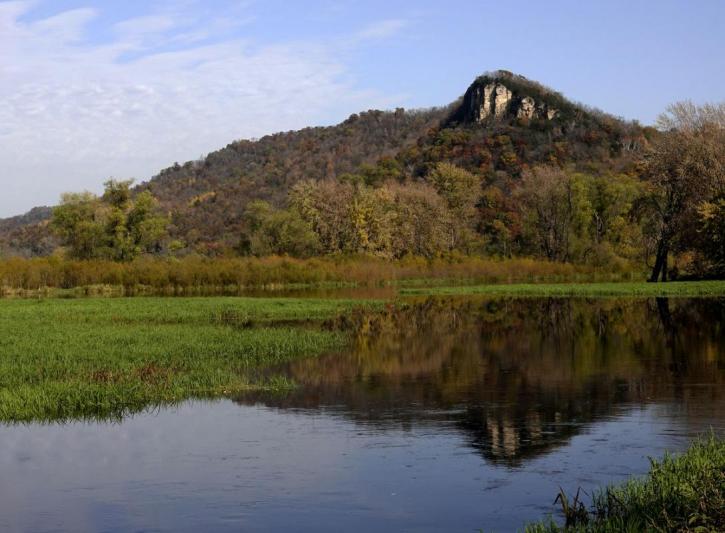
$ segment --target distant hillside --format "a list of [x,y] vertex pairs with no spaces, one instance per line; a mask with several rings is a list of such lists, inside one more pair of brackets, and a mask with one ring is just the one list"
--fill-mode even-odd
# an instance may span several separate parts
[[35,207],[25,214],[0,220],[0,252],[10,255],[30,256],[45,255],[50,254],[57,245],[57,241],[46,227],[52,213],[52,207]]
[[167,168],[141,187],[150,190],[172,214],[174,226],[172,233],[190,241],[234,243],[238,240],[242,213],[249,200],[264,199],[275,205],[283,205],[290,187],[302,179],[308,178],[318,180],[372,169],[381,158],[391,158],[416,143],[429,129],[437,126],[449,113],[446,109],[407,111],[399,109],[393,112],[369,111],[353,115],[341,124],[330,127],[308,128],[298,131],[269,135],[255,141],[245,140],[235,142],[201,160]]
[[[370,184],[387,180],[421,180],[433,165],[440,162],[450,162],[477,174],[485,185],[498,187],[505,194],[509,193],[524,168],[534,163],[573,164],[596,173],[627,168],[631,155],[647,143],[642,127],[570,102],[560,94],[537,83],[505,71],[498,71],[478,77],[458,101],[445,107],[419,111],[369,111],[354,115],[338,125],[270,135],[257,140],[236,141],[200,160],[173,165],[139,186],[136,190],[151,190],[172,218],[171,236],[199,252],[208,253],[236,245],[243,230],[243,213],[249,201],[262,198],[279,207],[285,204],[290,187],[302,179],[338,178],[345,174],[359,174]],[[56,244],[45,224],[50,215],[50,208],[37,208],[26,215],[0,221],[0,250],[7,254],[36,255],[49,253]]]

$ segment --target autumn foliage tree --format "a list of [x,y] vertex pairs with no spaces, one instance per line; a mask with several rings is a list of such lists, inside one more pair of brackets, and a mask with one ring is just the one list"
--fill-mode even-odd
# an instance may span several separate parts
[[529,250],[552,261],[558,261],[604,265],[614,265],[619,261],[638,260],[643,243],[641,228],[634,219],[633,210],[643,191],[641,183],[633,177],[615,174],[593,175],[555,166],[541,166],[526,170],[514,195],[516,202],[516,219],[521,221],[521,246],[523,251]]
[[429,184],[418,182],[401,183],[390,181],[378,187],[369,186],[362,180],[345,179],[341,180],[303,181],[293,187],[290,197],[291,207],[299,212],[310,225],[318,236],[323,254],[360,254],[391,258],[413,255],[429,257],[452,250],[454,244],[451,239],[451,225],[454,220],[444,198]]
[[[725,104],[696,106],[689,102],[673,104],[659,119],[658,124],[663,133],[646,156],[644,175],[649,187],[647,201],[650,217],[650,230],[653,237],[655,259],[649,281],[668,280],[668,260],[671,253],[692,250],[708,256],[709,244],[705,236],[712,233],[719,234],[718,223],[722,216],[719,212],[725,189]],[[717,243],[712,250],[717,263],[720,250]]]
[[481,177],[449,163],[438,163],[428,176],[428,180],[435,188],[438,193],[445,201],[451,216],[451,222],[449,232],[450,248],[468,251],[473,251],[480,237],[475,231],[477,212],[477,205],[480,201],[482,192],[481,185]]

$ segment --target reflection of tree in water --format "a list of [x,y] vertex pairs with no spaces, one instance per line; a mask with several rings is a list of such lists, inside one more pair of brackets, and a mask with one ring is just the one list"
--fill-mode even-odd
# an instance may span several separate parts
[[684,404],[701,404],[704,394],[709,401],[722,403],[724,375],[719,347],[725,345],[725,307],[722,300],[678,300],[670,301],[555,299],[495,300],[473,299],[430,299],[414,302],[404,309],[390,309],[383,313],[357,315],[353,320],[355,335],[351,351],[293,363],[289,368],[291,377],[305,386],[282,398],[247,398],[241,401],[260,401],[284,408],[314,408],[325,406],[363,423],[407,427],[413,424],[448,424],[462,430],[487,459],[513,465],[561,444],[588,424],[614,413],[626,404],[675,399]]

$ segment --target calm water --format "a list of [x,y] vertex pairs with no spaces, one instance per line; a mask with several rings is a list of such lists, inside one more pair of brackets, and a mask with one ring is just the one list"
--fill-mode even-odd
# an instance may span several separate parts
[[725,300],[440,299],[412,301],[409,308],[325,325],[355,330],[353,347],[344,353],[296,362],[283,369],[304,386],[289,395],[248,397],[216,402],[189,402],[174,408],[145,413],[119,423],[76,423],[60,425],[0,426],[0,531],[459,531],[510,531],[556,510],[552,503],[560,486],[571,493],[647,471],[647,456],[684,448],[692,437],[710,428],[725,434]]

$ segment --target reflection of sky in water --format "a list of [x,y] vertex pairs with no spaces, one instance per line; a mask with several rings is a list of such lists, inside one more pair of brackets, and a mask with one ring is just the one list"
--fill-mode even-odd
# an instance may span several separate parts
[[413,425],[408,429],[381,428],[327,415],[324,410],[279,410],[258,406],[243,406],[226,401],[211,403],[187,403],[177,408],[138,416],[119,424],[0,426],[0,529],[9,531],[84,530],[244,531],[454,530],[467,531],[496,524],[496,531],[509,531],[554,509],[551,504],[560,485],[571,492],[579,486],[587,489],[648,469],[647,456],[684,447],[694,433],[704,430],[719,416],[703,405],[693,424],[692,412],[670,404],[624,407],[620,415],[601,418],[565,443],[514,468],[488,462],[470,446],[465,436],[449,424]]

